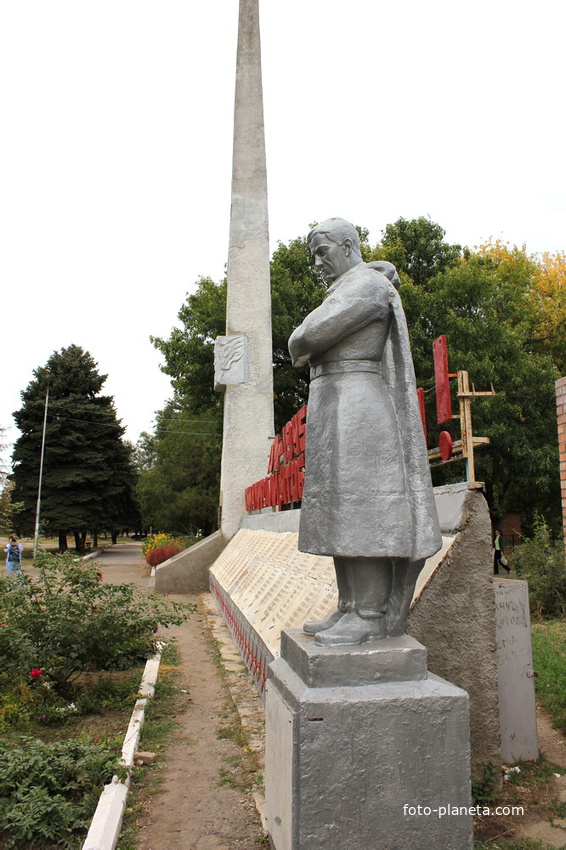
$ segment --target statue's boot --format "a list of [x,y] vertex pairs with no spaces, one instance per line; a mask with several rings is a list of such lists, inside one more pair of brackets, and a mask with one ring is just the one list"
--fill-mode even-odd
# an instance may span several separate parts
[[426,562],[425,560],[413,561],[406,559],[394,559],[392,590],[386,615],[387,637],[395,637],[405,634],[406,623],[416,584],[419,575]]
[[389,558],[344,558],[346,577],[351,593],[351,603],[354,610],[350,610],[331,627],[315,634],[315,643],[322,645],[358,645],[371,640],[380,640],[386,638],[386,623],[385,619],[392,581],[392,564]]
[[373,640],[381,640],[386,638],[385,617],[381,615],[377,617],[367,618],[362,617],[354,610],[343,615],[335,625],[325,630],[315,634],[315,643],[324,646],[349,645],[358,645]]
[[335,557],[334,562],[339,597],[337,610],[333,612],[326,618],[322,620],[305,622],[302,629],[305,634],[313,635],[331,628],[342,619],[349,609],[350,605],[350,592],[347,579],[346,568],[343,558]]

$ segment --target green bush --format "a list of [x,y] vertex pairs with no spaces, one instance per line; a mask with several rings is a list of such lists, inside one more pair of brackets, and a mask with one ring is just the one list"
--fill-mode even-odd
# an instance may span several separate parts
[[193,545],[203,537],[201,533],[184,537],[177,537],[163,532],[156,535],[148,535],[142,545],[142,552],[147,562],[151,564],[151,560],[148,556],[155,550],[165,546],[173,546],[177,547],[177,551],[181,551]]
[[563,540],[553,542],[544,519],[536,517],[533,535],[531,539],[525,539],[521,546],[514,550],[513,563],[518,575],[528,581],[531,611],[538,617],[546,618],[561,617],[566,613],[566,560]]
[[80,847],[85,836],[103,785],[110,782],[114,773],[123,773],[125,769],[116,767],[120,749],[83,740],[62,741],[49,744],[28,737],[20,746],[8,748],[0,745],[0,843],[3,848],[44,848],[54,846],[71,849]]
[[35,580],[25,576],[20,580],[5,578],[0,581],[0,651],[8,663],[0,668],[0,690],[19,682],[35,686],[48,684],[62,696],[69,692],[64,686],[80,673],[97,670],[125,669],[143,661],[156,650],[158,628],[183,622],[188,615],[188,608],[139,591],[131,584],[112,585],[103,583],[96,567],[65,553],[61,555],[41,554],[37,560],[39,575]]

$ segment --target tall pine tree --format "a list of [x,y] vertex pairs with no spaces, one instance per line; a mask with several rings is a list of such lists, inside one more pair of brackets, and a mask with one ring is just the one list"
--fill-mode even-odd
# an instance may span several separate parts
[[52,354],[44,367],[34,370],[34,379],[22,393],[22,408],[13,414],[21,434],[14,447],[13,456],[14,501],[21,504],[14,521],[23,533],[31,534],[34,527],[46,393],[49,386],[49,399],[45,446],[41,506],[41,526],[50,534],[58,536],[60,549],[66,548],[68,532],[74,534],[77,548],[83,547],[88,530],[95,536],[102,530],[115,532],[120,526],[137,523],[137,509],[134,496],[135,474],[131,458],[131,449],[123,440],[124,430],[117,418],[112,397],[99,395],[107,376],[99,374],[96,363],[89,353],[78,346],[72,345]]

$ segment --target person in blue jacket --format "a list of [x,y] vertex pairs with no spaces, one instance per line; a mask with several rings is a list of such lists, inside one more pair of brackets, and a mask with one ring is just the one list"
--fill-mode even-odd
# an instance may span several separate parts
[[21,575],[22,571],[21,568],[23,548],[22,544],[18,542],[17,536],[12,535],[5,549],[6,557],[6,567],[8,575],[17,576]]

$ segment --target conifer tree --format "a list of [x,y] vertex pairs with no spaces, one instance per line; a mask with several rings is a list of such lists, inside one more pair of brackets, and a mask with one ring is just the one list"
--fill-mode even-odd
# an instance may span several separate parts
[[131,449],[123,440],[124,429],[118,420],[112,397],[99,394],[107,376],[99,374],[97,365],[91,355],[78,346],[71,345],[51,355],[44,367],[34,370],[34,378],[22,393],[22,408],[13,414],[21,434],[14,447],[13,458],[14,501],[21,504],[14,520],[22,533],[31,534],[34,528],[37,497],[44,411],[48,386],[49,394],[41,501],[41,523],[46,532],[58,536],[60,549],[66,548],[68,532],[74,534],[77,548],[83,547],[88,530],[95,536],[102,530],[114,532],[121,526],[138,522],[134,494],[135,475],[131,457]]

